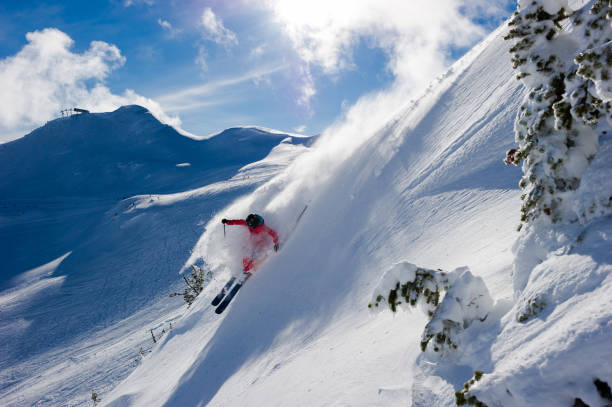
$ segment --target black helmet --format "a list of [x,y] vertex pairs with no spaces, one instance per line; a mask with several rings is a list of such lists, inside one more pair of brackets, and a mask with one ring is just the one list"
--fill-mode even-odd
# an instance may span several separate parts
[[255,214],[249,214],[246,219],[246,225],[250,228],[254,229],[260,225],[264,222],[263,218],[259,215]]

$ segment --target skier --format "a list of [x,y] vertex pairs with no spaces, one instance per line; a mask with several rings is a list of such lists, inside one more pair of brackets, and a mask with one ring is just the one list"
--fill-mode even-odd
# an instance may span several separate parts
[[277,233],[272,229],[265,225],[264,220],[260,215],[254,214],[249,214],[245,221],[244,219],[229,220],[224,218],[221,222],[228,225],[240,225],[248,227],[250,238],[251,251],[250,255],[242,259],[244,273],[250,274],[256,265],[255,262],[260,260],[269,244],[271,239],[274,245],[273,247],[275,252],[279,249],[279,241]]
[[[274,251],[279,251],[278,234],[272,229],[266,226],[262,217],[256,214],[251,214],[244,220],[234,220],[222,219],[223,225],[242,225],[248,227],[250,235],[250,240],[251,252],[249,256],[243,258],[243,265],[244,273],[241,279],[233,275],[219,293],[212,301],[211,305],[216,306],[215,313],[220,314],[224,311],[240,289],[252,274],[252,270],[265,258],[266,250],[269,245],[271,239],[274,245]],[[297,224],[306,210],[307,204],[298,217],[296,224]]]

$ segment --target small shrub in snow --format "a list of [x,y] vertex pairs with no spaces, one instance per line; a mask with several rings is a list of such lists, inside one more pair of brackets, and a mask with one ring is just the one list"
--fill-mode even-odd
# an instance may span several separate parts
[[205,284],[209,282],[212,277],[212,273],[209,269],[205,276],[203,268],[193,265],[191,265],[192,271],[191,276],[182,276],[187,286],[182,294],[180,293],[173,293],[169,295],[171,297],[179,295],[183,295],[183,299],[186,301],[189,307],[192,304],[203,289]]
[[451,320],[438,320],[439,323],[435,324],[428,324],[422,336],[422,340],[420,344],[423,353],[426,349],[431,340],[435,338],[433,345],[434,352],[438,352],[450,349],[455,350],[458,348],[458,343],[453,342],[453,338],[457,337],[460,332],[461,332],[462,328],[460,324]]
[[[596,377],[593,382],[596,388],[597,392],[601,398],[608,401],[612,401],[612,392],[610,387],[607,382],[602,381]],[[572,407],[591,407],[585,403],[582,399],[578,398],[574,398],[574,403]],[[606,404],[607,407],[611,406],[612,404]]]
[[150,331],[153,343],[156,344],[157,342],[157,340],[154,334],[153,329],[150,330]]
[[481,371],[475,371],[473,378],[464,384],[464,389],[459,391],[455,392],[456,405],[460,406],[467,405],[479,407],[488,407],[484,402],[479,401],[475,395],[470,395],[469,392],[470,388],[478,381],[481,379],[484,373]]
[[[418,303],[425,307],[428,316],[432,316],[439,303],[441,293],[448,281],[445,277],[445,272],[437,271],[419,268],[404,275],[404,283],[396,282],[394,288],[390,289],[387,295],[378,295],[373,302],[368,305],[370,308],[375,307],[379,307],[382,302],[386,301],[392,312],[396,312],[397,306],[403,303],[414,307]],[[407,263],[401,263],[396,267],[400,268],[404,267]]]
[[141,346],[139,350],[138,355],[134,360],[132,365],[134,367],[138,366],[146,354],[152,352],[151,350],[145,351],[142,346]]
[[590,407],[589,405],[585,403],[582,399],[578,398],[575,398],[572,407]]
[[101,399],[98,394],[95,390],[92,390],[91,399],[93,402],[94,406],[96,406],[100,401],[101,403]]
[[605,382],[597,378],[593,382],[597,390],[597,391],[601,398],[610,401],[612,401],[612,390],[607,382]]
[[476,321],[484,322],[492,308],[494,303],[482,278],[473,276],[467,267],[462,267],[449,273],[448,278],[450,283],[442,300],[425,328],[420,346],[423,351],[430,345],[430,349],[442,356],[453,353],[460,347],[464,330],[468,328]]
[[424,269],[407,262],[394,264],[383,276],[373,295],[373,299],[368,306],[374,310],[385,309],[382,305],[386,304],[392,312],[396,312],[398,307],[412,308],[418,306],[431,318],[425,327],[420,344],[423,352],[429,348],[440,357],[451,354],[459,349],[463,332],[476,320],[484,321],[493,305],[493,301],[482,279],[478,277],[474,277],[467,268],[459,268],[449,273],[445,273],[440,270]]
[[525,323],[530,319],[537,316],[546,306],[546,302],[540,298],[536,297],[528,301],[527,305],[525,310],[519,314],[517,318],[518,322]]

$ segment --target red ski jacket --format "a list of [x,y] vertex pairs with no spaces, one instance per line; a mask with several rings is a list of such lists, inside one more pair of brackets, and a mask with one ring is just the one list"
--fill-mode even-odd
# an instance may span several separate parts
[[241,225],[247,227],[250,234],[250,240],[253,247],[254,248],[260,249],[264,248],[269,238],[268,235],[272,238],[274,245],[278,244],[278,236],[276,232],[272,229],[267,226],[264,221],[258,226],[254,229],[249,228],[246,224],[246,221],[242,219],[238,219],[236,220],[227,220],[227,225]]

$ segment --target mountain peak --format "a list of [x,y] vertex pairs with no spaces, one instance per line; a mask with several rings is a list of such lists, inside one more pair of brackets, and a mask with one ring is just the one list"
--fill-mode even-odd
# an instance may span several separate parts
[[[0,150],[0,172],[9,175],[0,179],[0,192],[6,196],[28,198],[67,196],[112,197],[148,193],[167,193],[198,185],[199,180],[211,171],[216,171],[218,177],[228,176],[242,166],[262,159],[288,135],[283,133],[268,133],[261,129],[249,128],[234,128],[226,130],[209,139],[199,140],[183,136],[172,127],[162,123],[145,108],[138,105],[127,105],[110,112],[77,114],[51,121],[20,139],[4,144]],[[191,163],[187,166],[176,167],[184,163]],[[219,167],[225,168],[227,172],[219,171]],[[295,140],[299,144],[305,140]]]

